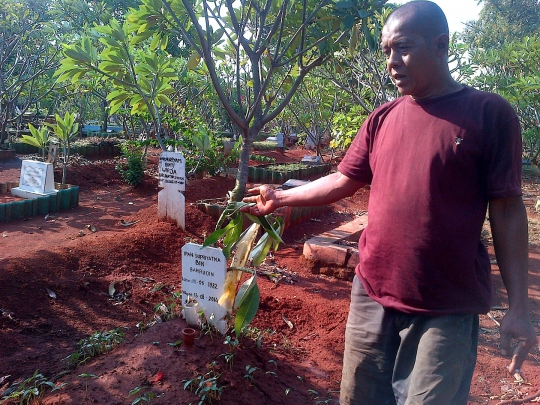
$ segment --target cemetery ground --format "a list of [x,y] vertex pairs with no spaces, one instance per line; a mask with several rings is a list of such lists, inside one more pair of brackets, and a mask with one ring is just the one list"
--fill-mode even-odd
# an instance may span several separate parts
[[[186,231],[157,220],[157,191],[156,168],[158,152],[151,153],[144,183],[134,189],[121,182],[113,160],[89,160],[78,158],[68,171],[68,182],[80,186],[80,206],[45,218],[41,216],[0,225],[0,395],[15,381],[31,377],[36,370],[55,385],[68,384],[54,392],[47,391],[43,404],[121,404],[140,403],[188,405],[200,403],[202,389],[207,395],[207,403],[258,405],[267,404],[337,404],[345,330],[351,281],[334,277],[343,273],[320,263],[312,263],[302,257],[302,246],[306,239],[340,225],[367,211],[368,190],[360,190],[355,196],[333,204],[323,215],[288,228],[283,237],[286,244],[266,260],[259,277],[261,296],[259,312],[239,342],[200,329],[193,347],[180,343],[181,329],[187,325],[180,317],[169,319],[163,308],[173,309],[174,292],[181,292],[181,247],[188,242],[200,243],[214,229],[215,220],[196,208],[197,200],[224,196],[234,185],[234,179],[217,176],[189,181],[186,190]],[[540,393],[540,350],[535,347],[523,367],[523,381],[516,380],[505,368],[509,361],[498,353],[498,323],[508,306],[493,252],[489,231],[486,225],[484,239],[492,254],[495,297],[491,314],[481,316],[478,357],[469,404],[525,403],[538,402]],[[530,285],[531,317],[536,331],[540,334],[540,217],[533,207],[540,192],[540,175],[530,170],[524,176],[524,191],[530,226]],[[95,334],[92,349],[98,354],[123,333],[124,340],[110,351],[89,359],[76,367],[63,360],[75,353],[85,356],[76,343],[95,333],[113,330],[111,334]],[[1,181],[18,181],[21,160],[17,159],[0,162]],[[271,152],[278,162],[297,161],[308,152],[302,150],[288,150],[284,154]],[[109,294],[112,283],[114,299]]]

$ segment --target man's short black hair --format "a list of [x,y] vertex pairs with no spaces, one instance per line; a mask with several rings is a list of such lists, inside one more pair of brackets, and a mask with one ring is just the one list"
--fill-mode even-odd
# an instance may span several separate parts
[[386,22],[390,22],[397,19],[398,20],[407,21],[407,25],[411,26],[423,36],[428,39],[436,37],[441,34],[445,34],[449,35],[448,23],[445,15],[441,8],[436,4],[430,1],[421,1],[411,1],[399,7],[390,14]]

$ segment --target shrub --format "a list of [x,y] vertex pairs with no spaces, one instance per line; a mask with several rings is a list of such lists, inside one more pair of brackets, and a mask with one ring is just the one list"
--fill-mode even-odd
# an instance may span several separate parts
[[129,141],[122,144],[121,149],[122,156],[126,159],[126,162],[119,163],[116,168],[119,172],[122,179],[128,184],[134,187],[138,186],[141,182],[144,175],[144,167],[145,165],[144,160],[145,158],[142,147],[135,143]]

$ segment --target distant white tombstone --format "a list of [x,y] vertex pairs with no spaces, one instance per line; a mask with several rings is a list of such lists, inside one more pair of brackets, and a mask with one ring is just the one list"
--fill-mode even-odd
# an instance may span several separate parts
[[187,243],[182,248],[182,304],[185,305],[193,300],[197,301],[199,310],[204,310],[205,316],[213,326],[217,326],[219,321],[226,317],[227,311],[217,303],[223,293],[227,270],[227,266],[226,259],[221,250],[216,248],[208,247],[203,248],[199,245],[191,243]]
[[11,191],[14,196],[31,199],[58,193],[57,192],[54,187],[54,181],[53,164],[37,161],[27,160],[23,160],[21,168],[21,173],[19,187],[12,188]]
[[282,133],[277,133],[276,136],[277,147],[279,148],[283,148],[284,146],[284,134]]
[[164,152],[160,155],[158,170],[158,185],[164,188],[158,194],[158,220],[175,222],[179,228],[185,229],[185,198],[182,192],[185,191],[185,161],[182,153],[172,152]]

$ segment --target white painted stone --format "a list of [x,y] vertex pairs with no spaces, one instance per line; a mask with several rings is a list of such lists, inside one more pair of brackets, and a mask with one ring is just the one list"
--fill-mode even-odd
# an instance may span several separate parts
[[196,300],[199,305],[199,310],[204,310],[205,316],[213,326],[218,326],[218,322],[225,317],[227,313],[225,309],[218,304],[219,299],[223,293],[227,270],[227,265],[225,257],[220,249],[209,247],[203,248],[199,245],[191,243],[187,243],[182,248],[182,304],[185,305],[192,300]]
[[185,161],[182,153],[172,152],[163,152],[160,157],[158,168],[159,172],[158,177],[158,182],[159,186],[164,188],[158,194],[158,219],[161,221],[169,221],[177,224],[178,227],[185,229],[185,198],[181,191],[185,191]]
[[54,179],[53,164],[37,161],[27,160],[23,160],[21,168],[21,173],[19,186],[11,189],[12,194],[19,197],[33,199],[44,196],[57,193],[54,187]]

